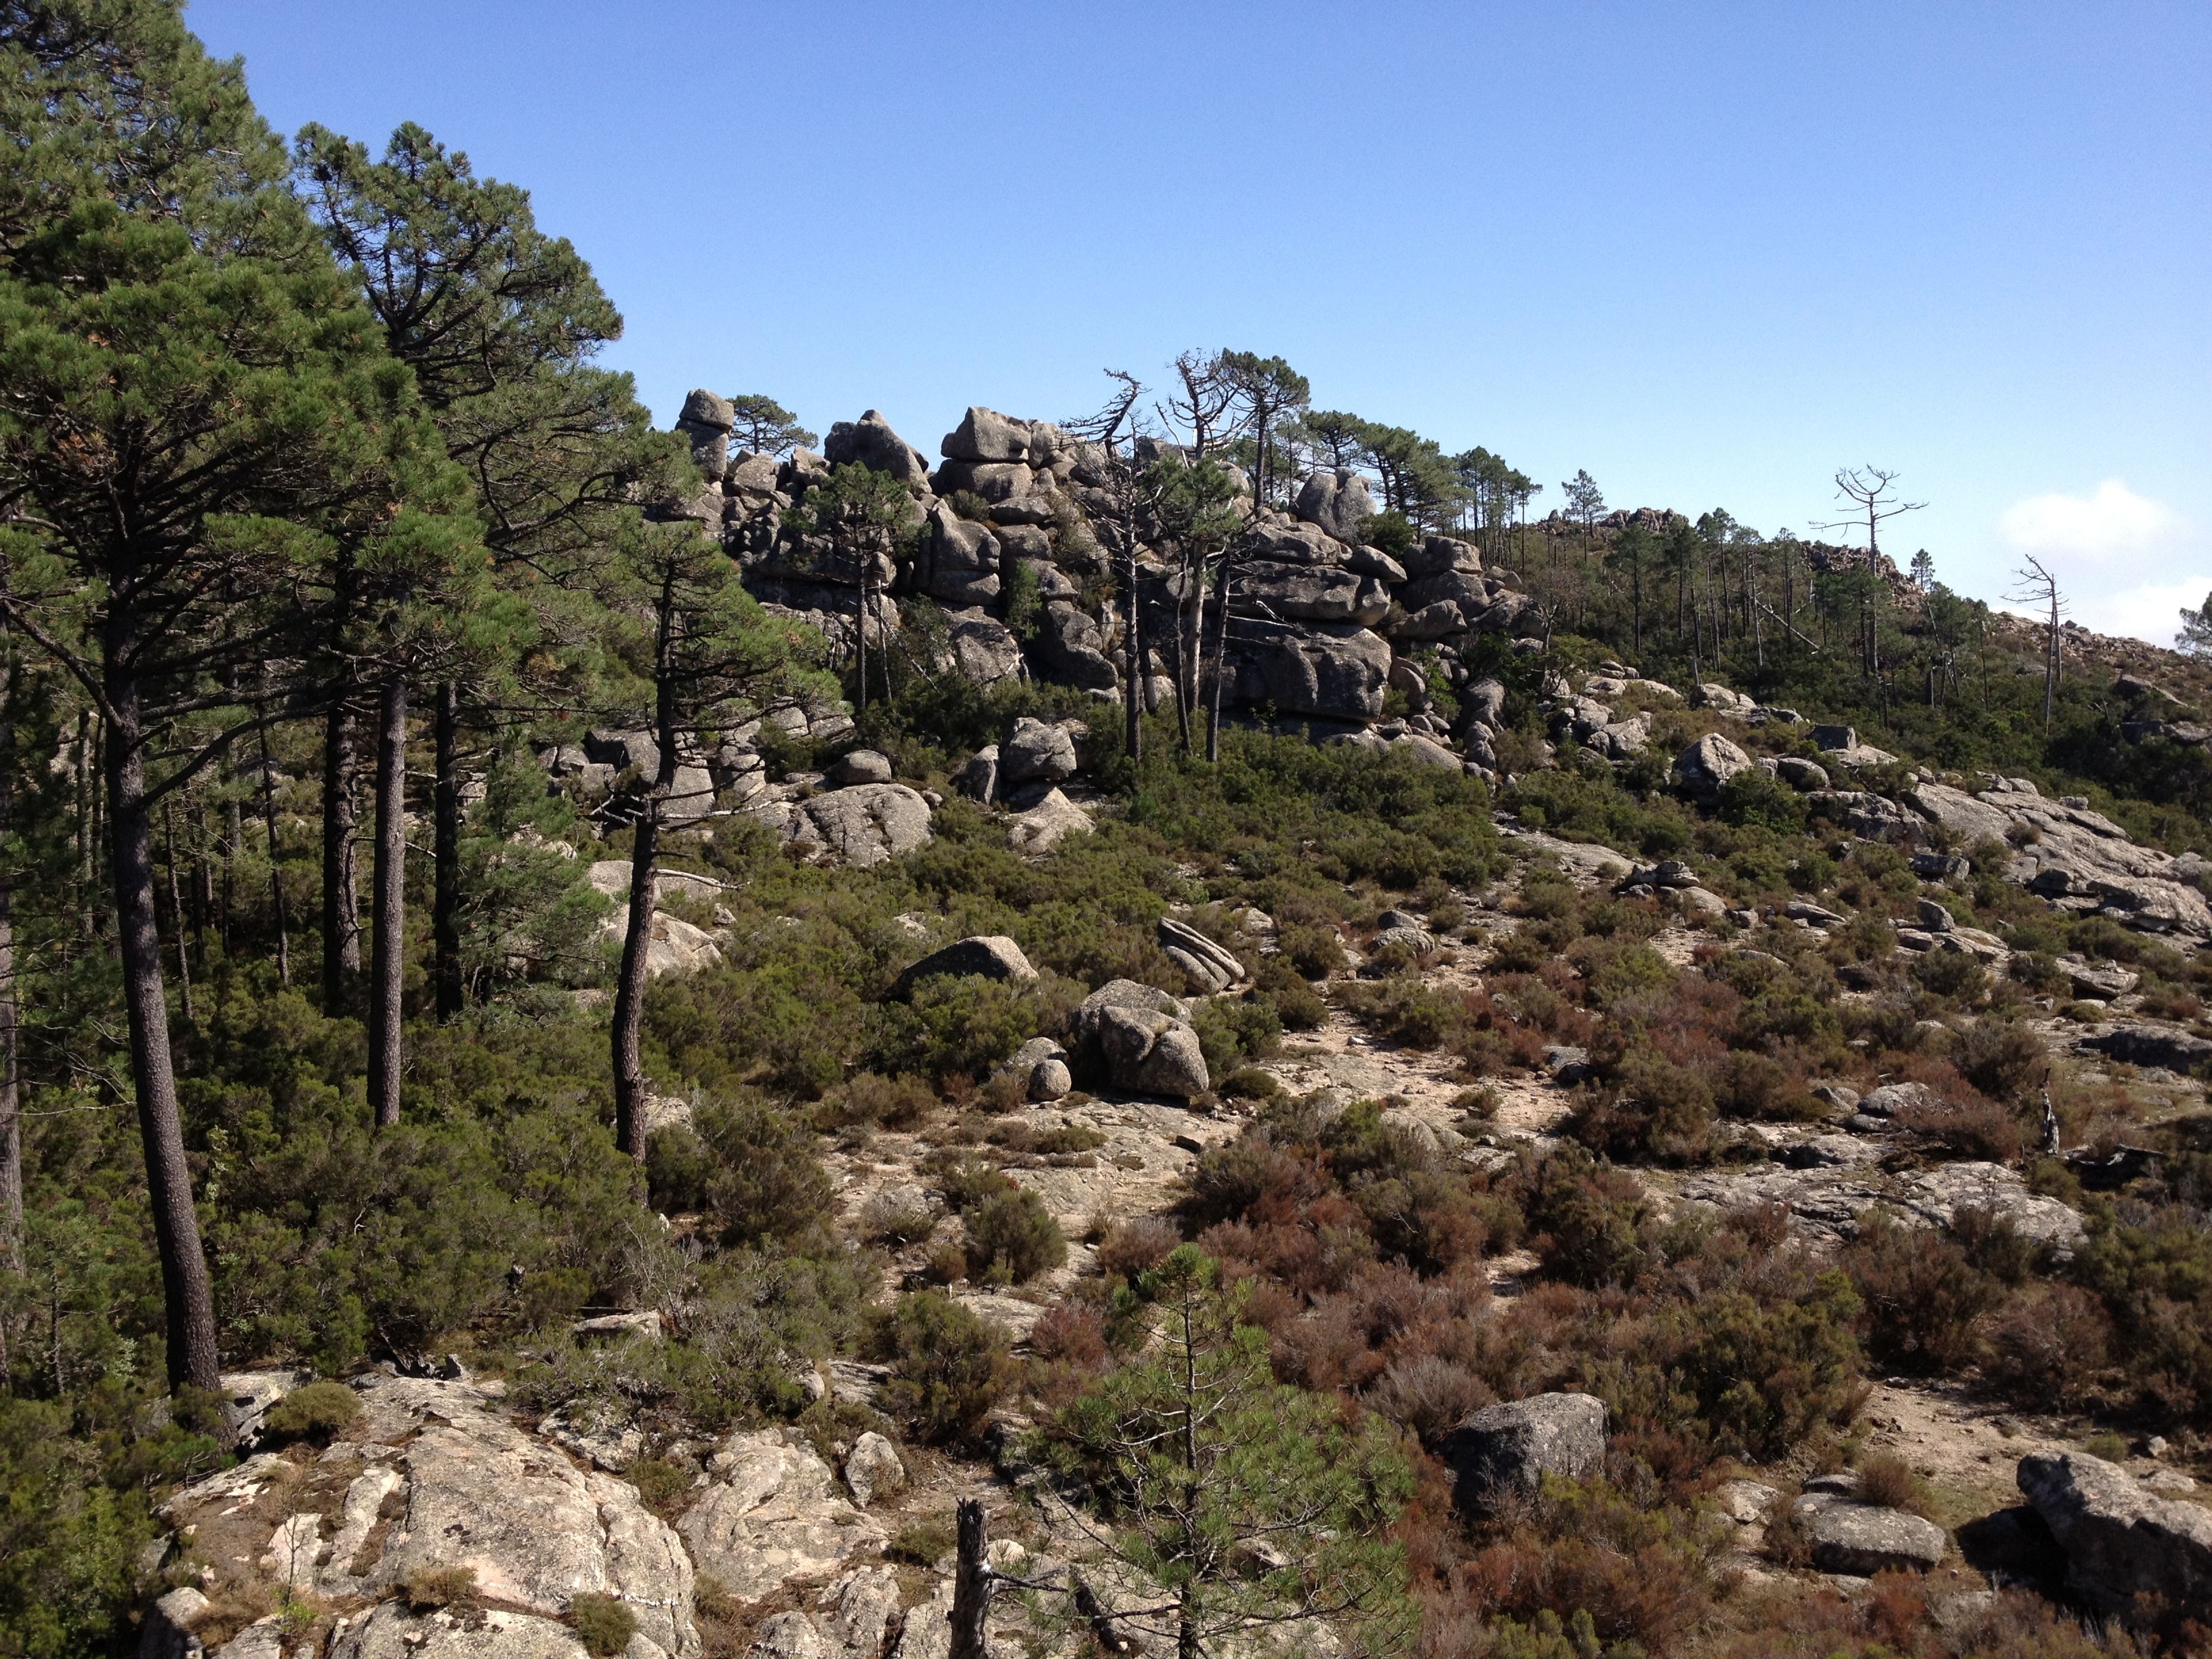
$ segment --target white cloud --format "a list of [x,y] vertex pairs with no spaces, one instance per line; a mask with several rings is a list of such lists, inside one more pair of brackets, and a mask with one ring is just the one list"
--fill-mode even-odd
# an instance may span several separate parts
[[[2087,497],[2053,493],[2027,498],[2003,511],[1996,524],[1999,548],[2015,565],[2023,556],[2033,556],[2056,576],[2075,620],[2094,631],[2169,645],[2175,635],[2179,610],[2202,605],[2212,584],[2212,557],[2197,527],[2166,504],[2134,493],[2121,479],[2107,479]],[[2001,608],[2032,615],[2031,608],[2014,601]]]

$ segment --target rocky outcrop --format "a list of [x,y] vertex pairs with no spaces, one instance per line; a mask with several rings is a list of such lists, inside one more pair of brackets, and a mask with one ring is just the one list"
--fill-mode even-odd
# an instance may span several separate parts
[[1079,764],[1073,733],[1065,725],[1054,725],[1024,715],[1017,719],[1012,733],[999,745],[999,781],[1002,788],[1039,781],[1058,783],[1075,775]]
[[[267,1453],[185,1490],[163,1506],[162,1516],[176,1526],[195,1526],[218,1515],[231,1534],[249,1517],[262,1534],[258,1567],[270,1581],[329,1597],[357,1597],[380,1605],[349,1629],[342,1650],[367,1658],[440,1649],[405,1646],[404,1637],[452,1638],[387,1599],[419,1568],[471,1568],[480,1595],[532,1624],[517,1629],[539,1646],[500,1645],[495,1651],[569,1653],[574,1638],[558,1623],[578,1593],[617,1596],[630,1607],[642,1636],[661,1652],[685,1659],[700,1650],[692,1612],[693,1566],[676,1534],[643,1506],[635,1488],[611,1474],[577,1467],[567,1455],[507,1420],[496,1385],[369,1375],[356,1383],[363,1410],[312,1467]],[[453,1654],[495,1651],[485,1647],[447,1646]]]
[[2078,1040],[2076,1047],[2125,1064],[2160,1067],[2185,1074],[2212,1058],[2212,1041],[2178,1029],[2141,1024],[2130,1024],[2100,1029]]
[[1233,641],[1238,701],[1249,705],[1267,705],[1283,714],[1364,723],[1381,718],[1392,656],[1389,643],[1366,629],[1349,624],[1316,624],[1303,629],[1279,628],[1261,637]]
[[2017,1483],[2067,1555],[2069,1587],[2108,1612],[2131,1612],[2139,1595],[2157,1596],[2174,1614],[2212,1619],[2212,1511],[2198,1504],[2158,1497],[2117,1466],[2084,1453],[2065,1452],[2022,1457],[2016,1473]]
[[1188,924],[1167,916],[1158,924],[1158,936],[1164,952],[1208,993],[1218,993],[1243,977],[1243,968],[1233,953]]
[[1034,805],[1011,817],[1006,826],[1009,847],[1018,854],[1037,856],[1048,853],[1070,834],[1089,834],[1094,827],[1091,816],[1073,803],[1057,787],[1048,790]]
[[781,799],[764,801],[745,809],[786,841],[840,861],[863,867],[872,866],[927,844],[931,839],[931,808],[914,789],[896,783],[872,783],[830,790],[800,801]]
[[1483,1513],[1508,1494],[1534,1494],[1546,1474],[1574,1480],[1599,1468],[1605,1454],[1607,1412],[1603,1401],[1584,1394],[1552,1393],[1485,1407],[1474,1413],[1445,1438],[1440,1453],[1454,1473],[1455,1502],[1465,1513]]
[[882,1526],[836,1492],[831,1470],[800,1437],[782,1429],[732,1433],[708,1462],[708,1486],[677,1523],[700,1571],[713,1575],[732,1596],[755,1603],[793,1582],[826,1578],[854,1557],[878,1550],[887,1537]]
[[845,1460],[844,1473],[846,1482],[856,1503],[865,1510],[878,1495],[891,1493],[903,1487],[907,1478],[905,1468],[889,1438],[872,1430],[860,1434]]

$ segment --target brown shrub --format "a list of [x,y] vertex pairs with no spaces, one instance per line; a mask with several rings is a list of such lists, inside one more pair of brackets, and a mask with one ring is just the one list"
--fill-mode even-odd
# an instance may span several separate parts
[[1390,1364],[1369,1389],[1364,1400],[1370,1408],[1417,1437],[1425,1447],[1434,1449],[1444,1437],[1475,1411],[1495,1401],[1497,1395],[1468,1366],[1431,1352],[1400,1358]]
[[1925,1482],[1903,1457],[1893,1452],[1878,1452],[1863,1458],[1856,1468],[1854,1495],[1862,1502],[1931,1517],[1932,1496]]
[[1858,1237],[1844,1254],[1842,1262],[1863,1302],[1867,1345],[1875,1356],[1899,1369],[1951,1370],[1968,1363],[1976,1355],[1976,1326],[2002,1298],[2000,1283],[1974,1267],[1960,1244],[1931,1229],[1907,1225],[1876,1211],[1864,1219]]
[[2015,1293],[1990,1317],[1987,1328],[1990,1371],[1998,1385],[2020,1400],[2069,1410],[2087,1400],[2098,1376],[2109,1363],[2113,1326],[2100,1299],[2076,1285],[2039,1285]]
[[1097,1247],[1097,1265],[1105,1274],[1132,1279],[1158,1266],[1183,1241],[1179,1229],[1164,1217],[1140,1217],[1117,1224]]

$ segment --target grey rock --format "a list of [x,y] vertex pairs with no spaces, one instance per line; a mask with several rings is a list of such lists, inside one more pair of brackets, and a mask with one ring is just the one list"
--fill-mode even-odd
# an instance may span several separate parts
[[1039,977],[1018,944],[1006,936],[970,936],[945,946],[909,966],[900,976],[893,994],[902,994],[921,980],[930,977],[975,975],[1004,981],[1023,982]]
[[652,1310],[602,1315],[573,1322],[570,1334],[581,1342],[605,1341],[623,1341],[636,1339],[657,1341],[664,1336],[662,1315]]
[[908,1474],[892,1443],[879,1432],[866,1430],[858,1437],[845,1460],[844,1476],[857,1504],[864,1509],[869,1506],[875,1496],[896,1492],[904,1486]]
[[586,760],[614,767],[617,771],[633,771],[649,781],[658,775],[660,761],[659,750],[651,733],[644,730],[623,731],[603,728],[587,732],[582,746]]
[[1126,1007],[1109,1007],[1102,1011],[1096,1022],[1097,1041],[1109,1074],[1117,1087],[1138,1092],[1189,1098],[1205,1093],[1210,1087],[1210,1078],[1195,1030],[1182,1019]]
[[791,1610],[770,1615],[757,1626],[749,1655],[762,1659],[834,1659],[833,1647],[812,1619],[803,1611]]
[[2186,1074],[2212,1058],[2212,1039],[2200,1038],[2180,1030],[2144,1024],[2129,1024],[2095,1032],[2077,1041],[2077,1048],[2101,1054],[2114,1060],[2140,1066],[2156,1066]]
[[1231,951],[1195,928],[1172,917],[1163,917],[1157,926],[1158,939],[1164,949],[1178,951],[1194,960],[1199,970],[1196,976],[1208,983],[1210,990],[1218,992],[1243,977],[1243,965]]
[[1450,572],[1480,574],[1484,570],[1480,553],[1472,544],[1443,535],[1431,535],[1417,549],[1409,551],[1404,564],[1408,576],[1418,579],[1434,576]]
[[[486,1611],[482,1620],[455,1620],[443,1611],[416,1614],[400,1602],[387,1601],[346,1625],[331,1641],[328,1659],[586,1659],[586,1650],[572,1629],[553,1618],[497,1607]],[[283,1650],[280,1626],[273,1616],[242,1633],[222,1650],[225,1659],[278,1659]],[[631,1659],[652,1659],[658,1644],[641,1634],[629,1651]],[[248,1639],[265,1632],[268,1646],[246,1646]]]
[[1030,425],[979,405],[969,408],[958,427],[943,438],[940,453],[949,459],[977,462],[1007,462],[1025,460],[1032,441]]
[[2083,1452],[2024,1456],[2018,1466],[2016,1482],[2067,1554],[2069,1586],[2107,1612],[2131,1612],[2136,1595],[2148,1592],[2160,1596],[2175,1614],[2202,1619],[2212,1613],[2212,1511],[2198,1504],[2157,1497],[2118,1467]]
[[680,422],[720,429],[726,433],[732,429],[735,422],[735,409],[728,399],[705,388],[695,388],[688,393],[678,416]]
[[916,569],[916,584],[927,593],[951,604],[969,607],[988,602],[1000,593],[1000,543],[988,527],[960,518],[942,502],[931,512]]
[[208,1597],[198,1589],[188,1586],[173,1589],[157,1599],[144,1616],[138,1649],[139,1659],[189,1659],[202,1653],[202,1644],[191,1627],[205,1616],[211,1605]]
[[1101,690],[1115,690],[1119,684],[1116,665],[1103,653],[1104,638],[1096,620],[1071,604],[1053,601],[1045,606],[1033,647],[1042,665],[1053,676],[1076,686]]
[[700,1571],[714,1575],[737,1599],[759,1601],[793,1579],[825,1577],[854,1557],[879,1548],[886,1538],[884,1528],[836,1493],[830,1469],[804,1441],[777,1428],[732,1434],[708,1462],[708,1485],[678,1523]]
[[998,746],[1001,787],[1041,780],[1057,782],[1073,776],[1079,767],[1074,739],[1064,727],[1024,715],[1017,719],[1012,734]]
[[1817,724],[1813,726],[1810,736],[1816,747],[1826,751],[1847,751],[1860,747],[1855,728],[1845,725]]
[[1425,734],[1408,733],[1393,741],[1393,747],[1420,763],[1443,770],[1455,772],[1462,770],[1462,757]]
[[1794,1516],[1810,1543],[1813,1565],[1820,1571],[1869,1577],[1883,1571],[1929,1571],[1942,1562],[1948,1540],[1943,1529],[1923,1518],[1901,1511],[1861,1503],[1838,1494],[1809,1491],[1792,1505]]
[[1926,1085],[1911,1082],[1883,1085],[1864,1095],[1857,1103],[1857,1109],[1864,1115],[1887,1118],[1907,1109],[1934,1110],[1941,1109],[1942,1098]]
[[1534,1494],[1546,1474],[1574,1480],[1601,1466],[1606,1443],[1606,1408],[1602,1401],[1584,1394],[1550,1393],[1479,1409],[1446,1437],[1439,1451],[1455,1475],[1455,1502],[1465,1513],[1482,1513],[1508,1494]]
[[932,483],[937,494],[945,497],[963,489],[973,493],[988,504],[995,505],[1033,492],[1036,477],[1027,465],[1018,461],[975,461],[948,459],[933,476]]
[[1024,678],[1025,671],[1018,641],[1005,624],[977,607],[951,611],[947,616],[949,642],[957,670],[969,681],[983,688]]
[[1304,482],[1295,501],[1297,518],[1316,525],[1338,541],[1357,544],[1361,523],[1376,514],[1375,504],[1364,477],[1348,470],[1334,472],[1316,472]]
[[1069,834],[1089,834],[1095,826],[1091,817],[1055,787],[1048,789],[1035,804],[1010,817],[1007,826],[1008,846],[1018,854],[1034,856],[1048,853]]
[[1913,854],[1911,864],[1914,872],[1923,879],[1939,882],[1962,878],[1972,872],[1972,862],[1962,856],[1932,853]]
[[1381,717],[1391,657],[1390,645],[1371,631],[1347,625],[1316,624],[1310,628],[1259,641],[1232,640],[1238,702],[1248,705],[1267,704],[1284,714],[1367,722]]
[[1717,796],[1728,780],[1752,768],[1751,759],[1739,746],[1717,733],[1706,733],[1687,746],[1678,756],[1674,764],[1675,777],[1685,792],[1705,799]]
[[856,462],[873,471],[890,475],[918,495],[927,491],[929,467],[922,454],[900,437],[879,411],[866,410],[858,422],[835,422],[824,438],[823,457],[832,466]]
[[1794,920],[1804,921],[1820,927],[1840,926],[1848,920],[1843,915],[1809,901],[1792,900],[1784,906],[1784,915]]
[[2113,963],[2094,963],[2081,956],[2069,955],[2057,957],[2057,965],[2068,975],[2071,987],[2076,996],[2110,1000],[2133,992],[2140,982],[2140,975]]
[[842,787],[860,784],[888,783],[893,777],[890,760],[878,750],[861,749],[850,751],[831,763],[827,775],[831,782]]
[[1493,678],[1486,678],[1469,685],[1462,695],[1462,709],[1468,717],[1494,728],[1501,719],[1507,692],[1503,684]]
[[1825,790],[1830,787],[1831,780],[1828,772],[1816,763],[1799,757],[1779,757],[1775,763],[1778,776],[1800,791]]
[[1235,569],[1231,601],[1233,614],[1240,604],[1251,600],[1264,604],[1275,617],[1291,620],[1330,623],[1351,622],[1360,611],[1362,589],[1372,586],[1372,580],[1345,568],[1251,561]]
[[835,1645],[836,1659],[880,1659],[890,1629],[900,1613],[902,1601],[896,1572],[886,1567],[872,1567],[849,1573],[832,1587],[836,1601],[817,1615],[816,1624]]
[[1401,947],[1417,957],[1427,955],[1437,949],[1437,941],[1431,933],[1417,926],[1389,927],[1378,933],[1371,942],[1370,953],[1393,947]]
[[1932,933],[1943,933],[1954,931],[1957,924],[1953,914],[1944,906],[1934,900],[1923,897],[1916,901],[1916,913],[1923,927]]
[[1344,556],[1345,568],[1361,574],[1373,576],[1394,585],[1407,580],[1407,574],[1404,567],[1379,550],[1370,546],[1358,545],[1350,549]]
[[1450,600],[1440,600],[1410,611],[1389,629],[1394,637],[1418,642],[1441,639],[1468,631],[1469,623],[1458,604]]
[[1687,700],[1692,707],[1710,708],[1726,712],[1747,712],[1755,705],[1753,698],[1717,683],[1704,683],[1693,686]]
[[914,789],[900,784],[865,784],[836,789],[812,798],[801,809],[822,845],[848,863],[864,868],[926,845],[932,837],[930,807]]
[[953,782],[962,793],[976,801],[988,803],[998,795],[1000,774],[998,744],[990,744],[975,752],[954,776]]

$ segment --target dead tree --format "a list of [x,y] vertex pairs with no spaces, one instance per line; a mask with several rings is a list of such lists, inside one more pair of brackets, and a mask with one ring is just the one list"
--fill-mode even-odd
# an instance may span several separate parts
[[1869,568],[1875,568],[1880,524],[1904,514],[1923,509],[1928,503],[1903,501],[1892,492],[1898,472],[1869,465],[1859,470],[1839,470],[1834,477],[1838,494],[1854,505],[1850,516],[1821,526],[1836,531],[1855,530],[1863,523],[1867,532]]
[[2024,556],[2024,567],[2014,573],[2015,588],[2004,597],[2015,603],[2032,605],[2047,615],[2045,665],[2044,725],[2048,727],[2053,716],[2056,690],[2063,670],[2061,618],[2068,608],[2052,572],[2033,556]]

